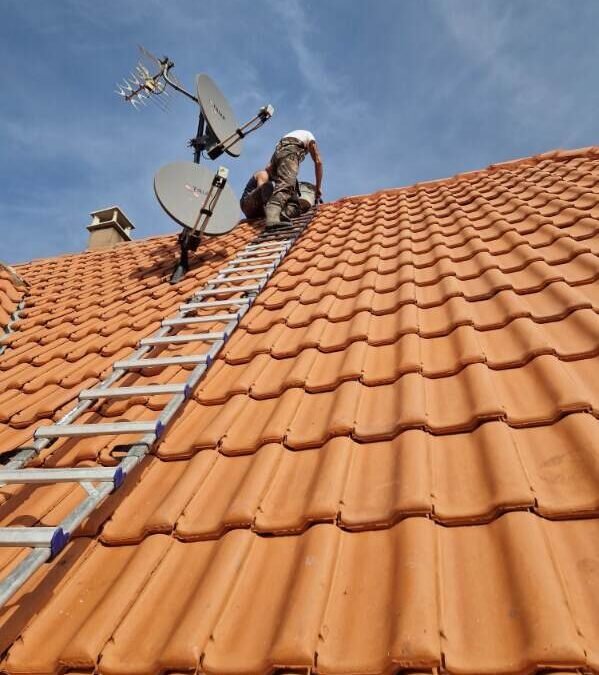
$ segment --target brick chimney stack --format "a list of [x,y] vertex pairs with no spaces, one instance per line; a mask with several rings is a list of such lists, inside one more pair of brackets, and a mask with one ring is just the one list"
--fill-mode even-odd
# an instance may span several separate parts
[[134,226],[121,209],[117,206],[112,206],[92,212],[92,223],[86,227],[90,233],[87,246],[87,250],[95,250],[109,248],[125,241],[131,241],[131,237],[130,233]]

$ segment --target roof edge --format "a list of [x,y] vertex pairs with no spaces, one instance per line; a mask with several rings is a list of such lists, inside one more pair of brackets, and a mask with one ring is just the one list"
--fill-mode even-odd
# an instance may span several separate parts
[[29,286],[28,282],[24,278],[20,276],[14,268],[10,265],[0,260],[0,269],[5,271],[10,277],[14,285],[18,287],[25,287]]

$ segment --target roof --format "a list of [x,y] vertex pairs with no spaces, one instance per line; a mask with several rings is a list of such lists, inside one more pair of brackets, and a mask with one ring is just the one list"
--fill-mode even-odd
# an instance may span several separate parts
[[[494,673],[599,669],[599,322],[598,311],[599,147],[543,155],[444,180],[324,204],[248,313],[154,453],[84,525],[64,553],[40,571],[0,613],[1,670],[10,673],[264,673],[268,672],[365,673],[411,672]],[[175,245],[173,236],[126,243],[113,249],[33,262],[18,268],[30,285],[26,308],[0,364],[0,448],[7,451],[28,439],[36,426],[59,418],[72,404],[77,394],[131,350],[256,232],[247,224],[198,251],[206,260],[174,288],[165,281]],[[63,485],[2,488],[1,524],[57,524],[76,499],[75,487]],[[47,467],[116,462],[117,442],[107,437],[55,442],[40,459]],[[142,398],[105,404],[93,412],[93,421],[150,419],[165,401]],[[142,374],[146,382],[176,381],[182,374],[172,369]],[[6,572],[23,553],[0,549],[0,571]]]

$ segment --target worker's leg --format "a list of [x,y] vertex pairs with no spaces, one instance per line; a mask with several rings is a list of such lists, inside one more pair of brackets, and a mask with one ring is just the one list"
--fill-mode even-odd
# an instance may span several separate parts
[[272,195],[274,190],[274,184],[272,181],[268,181],[256,189],[259,191],[262,210],[264,214],[264,207],[268,202]]
[[298,151],[292,149],[283,148],[274,153],[271,163],[273,165],[275,176],[275,185],[273,193],[265,207],[266,217],[266,225],[277,225],[280,221],[281,211],[287,202],[295,193],[295,186],[300,163]]
[[265,206],[273,192],[274,187],[273,183],[269,181],[251,191],[246,197],[242,199],[240,203],[241,209],[247,219],[263,218],[265,214]]
[[241,209],[246,217],[246,218],[251,219],[259,218],[264,216],[264,203],[260,186],[252,191],[243,198],[240,203]]

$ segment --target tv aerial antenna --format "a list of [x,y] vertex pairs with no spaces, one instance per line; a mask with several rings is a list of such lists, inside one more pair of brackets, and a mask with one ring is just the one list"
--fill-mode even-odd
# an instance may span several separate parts
[[199,164],[203,156],[213,160],[225,153],[232,157],[239,157],[243,148],[243,140],[247,135],[263,126],[275,113],[271,104],[261,107],[253,117],[240,126],[231,107],[213,80],[207,74],[197,74],[195,84],[195,95],[186,90],[171,72],[175,64],[167,55],[160,59],[140,45],[141,56],[133,71],[117,87],[116,92],[135,108],[154,102],[163,109],[167,108],[167,99],[174,90],[199,106],[196,135],[187,142],[193,151],[193,162],[178,162],[167,165],[157,172],[154,182],[154,190],[159,202],[168,215],[184,227],[179,235],[180,257],[170,279],[171,283],[177,283],[189,269],[189,251],[195,251],[203,235],[218,235],[232,230],[238,222],[239,212],[238,201],[227,182],[228,170],[221,166],[215,174]]
[[175,64],[167,55],[160,59],[140,45],[139,48],[141,57],[131,74],[117,85],[116,93],[135,108],[154,102],[164,109],[167,103],[164,99],[169,97],[169,88],[183,95],[200,106],[196,135],[187,143],[194,151],[194,162],[199,163],[203,152],[211,159],[216,159],[225,152],[233,157],[238,157],[241,153],[245,136],[261,127],[274,113],[274,107],[269,104],[260,108],[256,115],[242,125],[238,125],[236,118],[225,97],[208,75],[200,74],[196,76],[196,96],[183,87],[172,72]]

